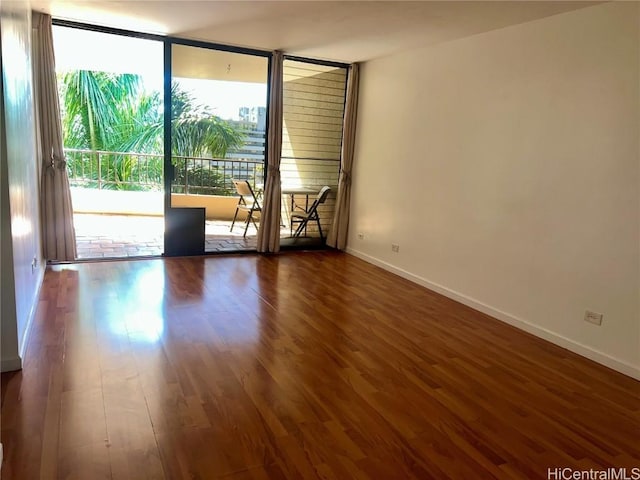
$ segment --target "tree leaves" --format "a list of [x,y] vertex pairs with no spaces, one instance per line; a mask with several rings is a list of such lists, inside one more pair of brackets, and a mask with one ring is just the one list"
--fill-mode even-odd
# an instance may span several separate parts
[[[164,148],[164,110],[163,95],[159,92],[147,92],[141,77],[137,75],[95,71],[77,70],[62,75],[59,82],[64,144],[66,148],[108,152],[113,152],[108,154],[70,155],[68,159],[70,170],[91,172],[92,184],[100,184],[101,188],[144,189],[153,187],[140,185],[136,180],[141,174],[142,164],[127,152],[157,154],[158,158],[145,160],[145,175],[150,178],[162,179],[163,162],[161,158]],[[172,102],[172,157],[195,157],[224,158],[229,150],[242,147],[245,137],[234,125],[214,115],[210,107],[199,104],[191,94],[183,90],[175,81],[171,86]],[[207,170],[207,180],[217,181],[218,177]],[[190,177],[203,177],[204,173],[193,172]]]
[[[63,75],[60,84],[60,92],[63,116],[63,135],[65,147],[72,148],[118,152],[152,153],[161,154],[163,149],[164,107],[160,92],[146,92],[141,77],[137,75],[83,70],[76,70]],[[214,115],[209,107],[199,104],[192,95],[182,90],[175,81],[172,85],[172,155],[179,156],[223,158],[229,150],[241,147],[244,142],[244,136],[236,127]]]

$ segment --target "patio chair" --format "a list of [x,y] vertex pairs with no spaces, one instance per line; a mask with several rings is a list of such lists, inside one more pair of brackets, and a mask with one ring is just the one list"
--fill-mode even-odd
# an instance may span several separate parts
[[295,208],[291,213],[290,216],[292,224],[299,223],[293,235],[294,238],[299,237],[302,232],[305,231],[309,221],[315,221],[317,224],[321,240],[324,241],[324,238],[320,222],[318,211],[318,207],[325,202],[331,190],[329,186],[323,186],[311,206],[306,211],[300,207]]
[[246,237],[249,224],[252,222],[257,229],[258,227],[255,221],[254,215],[261,212],[261,207],[257,197],[248,181],[244,180],[240,181],[233,179],[233,183],[239,196],[238,202],[232,223],[230,231],[232,231],[239,212],[241,210],[246,212],[245,230],[243,236]]

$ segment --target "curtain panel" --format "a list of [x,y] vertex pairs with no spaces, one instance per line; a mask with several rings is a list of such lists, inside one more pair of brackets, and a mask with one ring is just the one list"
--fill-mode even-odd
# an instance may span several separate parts
[[283,52],[275,51],[271,59],[270,78],[270,98],[268,108],[268,127],[267,174],[260,223],[257,238],[257,251],[264,253],[277,253],[280,249],[281,194],[280,159],[281,161],[283,113],[282,101],[283,93]]
[[56,79],[51,16],[39,13],[33,13],[33,34],[34,62],[33,69],[40,161],[41,189],[40,194],[44,259],[49,260],[68,261],[76,259],[76,242],[73,221],[73,209],[63,147],[60,110]]
[[335,211],[331,229],[327,237],[327,245],[342,250],[346,249],[348,231],[350,202],[352,168],[354,155],[357,114],[359,75],[359,65],[355,62],[350,68],[348,80],[345,107],[341,161],[341,171],[339,180]]

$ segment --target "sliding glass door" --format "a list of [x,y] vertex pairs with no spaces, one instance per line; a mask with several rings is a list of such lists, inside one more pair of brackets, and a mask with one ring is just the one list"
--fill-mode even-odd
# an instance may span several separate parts
[[170,98],[171,110],[171,162],[172,178],[169,195],[169,210],[193,216],[191,234],[199,237],[203,232],[195,230],[196,226],[204,225],[204,252],[236,250],[255,250],[256,227],[259,223],[259,212],[253,212],[247,227],[247,209],[241,209],[233,222],[239,198],[234,181],[247,182],[256,198],[244,195],[243,203],[260,202],[264,176],[268,62],[266,57],[183,44],[170,44],[170,58],[171,70]]

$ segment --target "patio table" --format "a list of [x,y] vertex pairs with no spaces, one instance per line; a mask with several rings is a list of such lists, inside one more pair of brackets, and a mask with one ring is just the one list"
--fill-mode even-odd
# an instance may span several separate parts
[[[281,191],[282,195],[286,195],[290,196],[290,207],[289,212],[294,211],[295,207],[298,206],[295,202],[295,195],[305,195],[305,200],[304,211],[307,212],[309,207],[309,195],[316,195],[320,192],[320,187],[306,186],[282,186]],[[291,231],[292,233],[292,225],[289,221]],[[284,227],[284,222],[282,224]],[[302,207],[301,205],[298,207]]]

